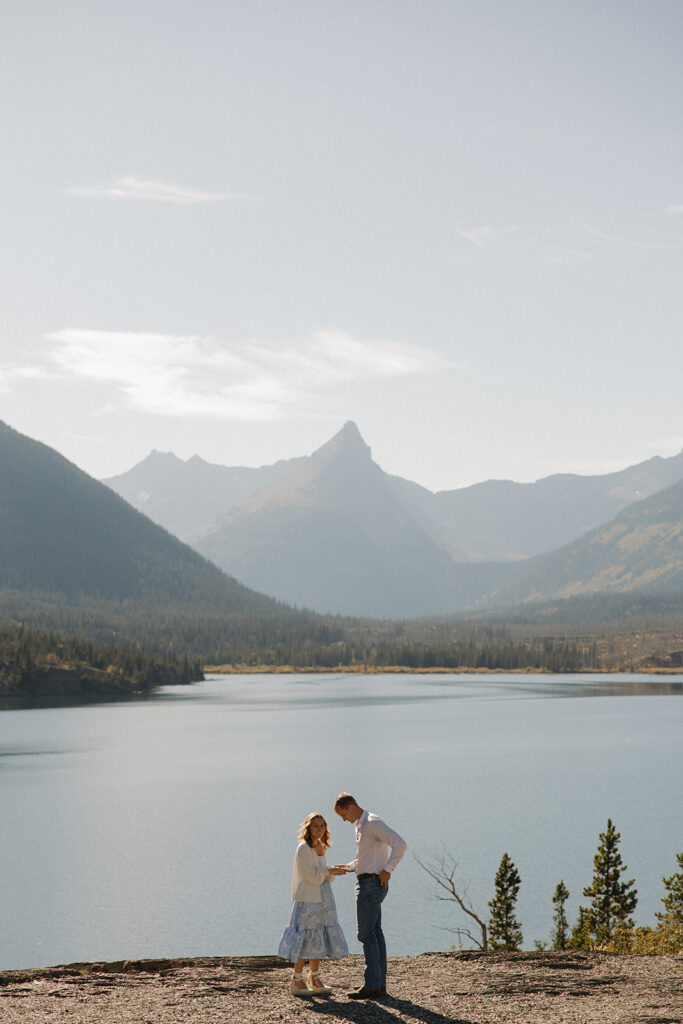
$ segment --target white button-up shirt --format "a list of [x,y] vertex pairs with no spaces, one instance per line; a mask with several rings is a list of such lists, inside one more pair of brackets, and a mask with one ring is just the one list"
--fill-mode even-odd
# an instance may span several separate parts
[[355,826],[356,836],[356,858],[347,866],[358,875],[366,873],[379,874],[382,870],[393,871],[407,850],[407,843],[377,815],[365,810]]

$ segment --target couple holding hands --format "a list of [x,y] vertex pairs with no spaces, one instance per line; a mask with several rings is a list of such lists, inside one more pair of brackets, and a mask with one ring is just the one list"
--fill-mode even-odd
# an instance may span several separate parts
[[[377,999],[386,994],[386,948],[381,925],[381,905],[387,894],[390,875],[405,853],[407,846],[404,840],[378,816],[361,808],[349,793],[340,793],[333,810],[345,821],[355,825],[356,855],[352,862],[331,867],[327,866],[326,851],[331,843],[326,819],[317,812],[309,814],[301,826],[294,862],[292,889],[293,908],[289,926],[284,930],[277,954],[295,965],[289,991],[293,996],[329,995],[332,990],[323,983],[319,971],[320,959],[340,959],[348,955],[348,948],[337,918],[335,903],[330,884],[334,877],[352,872],[356,874],[356,902],[358,933],[365,957],[364,983],[358,990],[348,994],[351,999]],[[303,975],[305,960],[309,961],[310,971],[307,983]]]

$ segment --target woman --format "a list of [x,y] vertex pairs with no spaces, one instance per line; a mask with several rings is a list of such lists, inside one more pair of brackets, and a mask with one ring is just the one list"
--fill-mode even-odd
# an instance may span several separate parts
[[[328,824],[321,814],[314,812],[307,816],[300,829],[299,840],[294,860],[292,887],[293,908],[289,925],[283,933],[277,955],[294,963],[294,972],[289,991],[294,996],[310,996],[314,994],[329,994],[332,990],[323,984],[319,971],[320,958],[340,959],[348,955],[348,948],[336,914],[336,909],[330,883],[334,876],[346,873],[346,867],[328,867],[326,857],[330,842]],[[310,971],[307,985],[303,975],[305,959],[309,959]]]

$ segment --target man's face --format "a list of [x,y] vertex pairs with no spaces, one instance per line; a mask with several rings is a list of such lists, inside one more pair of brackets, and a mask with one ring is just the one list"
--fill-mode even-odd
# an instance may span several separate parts
[[341,817],[343,821],[348,822],[354,822],[355,818],[353,805],[346,807],[340,807],[335,809],[335,813]]

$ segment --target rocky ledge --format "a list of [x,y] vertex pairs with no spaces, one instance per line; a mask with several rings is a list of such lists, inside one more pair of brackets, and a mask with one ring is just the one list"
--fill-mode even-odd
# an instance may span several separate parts
[[433,953],[390,959],[388,986],[390,995],[380,1002],[349,1001],[345,993],[361,983],[362,958],[355,956],[325,966],[324,978],[335,988],[332,996],[303,999],[288,995],[289,965],[274,957],[234,957],[125,961],[114,963],[84,963],[51,968],[0,973],[0,1021],[4,1024],[40,1024],[65,1020],[72,1024],[216,1024],[300,1024],[307,1019],[354,1021],[376,1024],[575,1024],[683,1024],[683,956],[627,956],[585,952],[493,953]]

